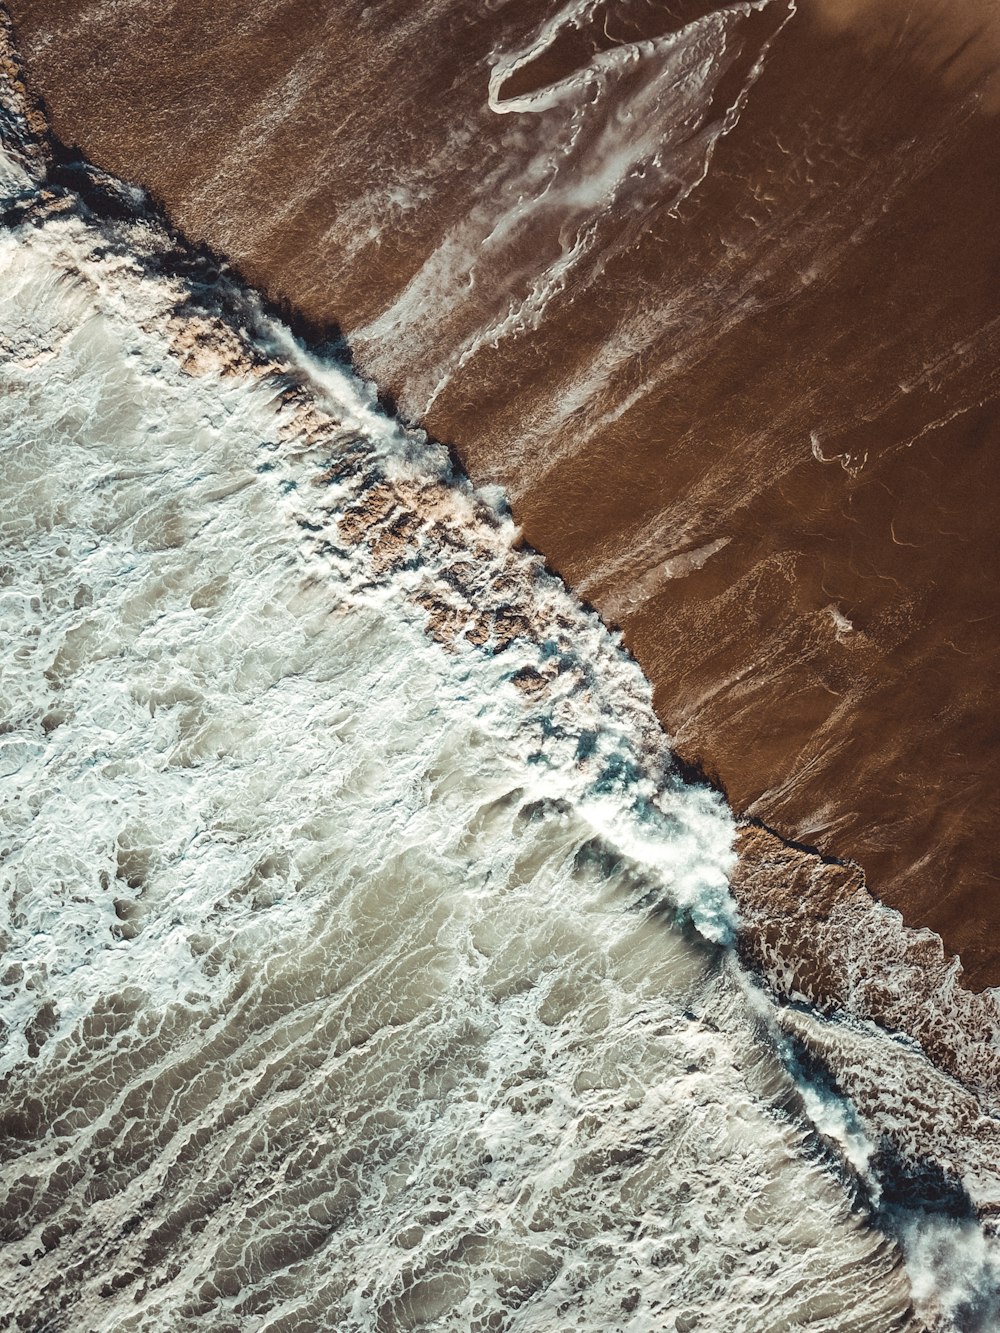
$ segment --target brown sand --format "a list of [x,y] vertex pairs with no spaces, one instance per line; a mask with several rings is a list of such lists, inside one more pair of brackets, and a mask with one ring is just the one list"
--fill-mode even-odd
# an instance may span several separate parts
[[698,4],[600,6],[583,32],[563,28],[537,57],[511,66],[487,97],[495,60],[527,48],[560,5],[518,0],[494,8],[453,3],[348,5],[133,0],[125,9],[81,0],[12,0],[22,49],[60,137],[112,171],[150,186],[186,233],[228,255],[249,279],[316,322],[344,327],[360,361],[412,417],[455,446],[473,478],[506,484],[527,537],[624,635],[656,687],[657,708],[683,756],[718,778],[733,802],[791,837],[861,863],[875,892],[960,952],[972,985],[1000,983],[1000,897],[994,860],[1000,710],[991,686],[1000,630],[996,597],[1000,364],[1000,135],[996,121],[1000,24],[983,5],[815,0],[798,8],[773,0],[757,12]]

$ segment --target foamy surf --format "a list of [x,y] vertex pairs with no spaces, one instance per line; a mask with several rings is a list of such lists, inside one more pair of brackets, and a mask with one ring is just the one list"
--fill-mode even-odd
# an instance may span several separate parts
[[[779,1009],[730,954],[733,820],[717,796],[676,776],[642,677],[611,636],[525,551],[496,496],[475,494],[424,436],[402,430],[345,367],[314,358],[245,291],[179,257],[153,216],[136,207],[131,221],[96,217],[66,190],[45,191],[15,143],[1,247],[4,725],[0,754],[4,830],[3,1248],[14,1327],[64,1329],[498,1329],[791,1329],[988,1328],[992,1246],[976,1205],[996,1191],[985,1149],[978,1173],[938,1162],[952,1213],[923,1204],[899,1222],[884,1138],[907,1114],[905,1091],[944,1088],[919,1050],[906,1055],[880,1030]],[[907,1068],[890,1122],[842,1091],[882,1077],[894,1062]]]

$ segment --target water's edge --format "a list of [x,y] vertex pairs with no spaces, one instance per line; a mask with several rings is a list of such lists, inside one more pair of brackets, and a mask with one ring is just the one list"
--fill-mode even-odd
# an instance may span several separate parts
[[[996,992],[972,993],[961,986],[961,968],[930,931],[913,931],[872,896],[859,867],[828,861],[789,843],[758,823],[743,821],[737,827],[738,858],[729,885],[738,915],[736,950],[763,990],[778,1000],[775,1040],[803,1090],[803,1106],[827,1143],[842,1147],[845,1130],[823,1122],[834,1102],[874,1118],[903,1106],[906,1091],[875,1087],[870,1069],[859,1071],[844,1052],[837,1028],[848,1028],[861,1042],[896,1034],[900,1061],[926,1070],[925,1054],[939,1071],[931,1079],[940,1107],[935,1122],[913,1121],[910,1139],[882,1172],[882,1182],[895,1181],[873,1218],[892,1236],[921,1209],[916,1173],[905,1162],[971,1161],[988,1154],[1000,1106],[1000,1019]],[[169,246],[137,247],[130,258],[140,269],[178,284],[184,295],[179,303],[173,349],[189,373],[261,373],[275,357],[275,317],[303,334],[287,311],[275,311],[242,286],[218,257],[185,243],[146,194],[109,177],[49,138],[42,111],[30,104],[6,16],[0,11],[0,133],[28,185],[0,177],[6,201],[0,223],[2,227],[39,226],[62,215],[77,215],[106,236],[109,252],[118,253],[144,229],[169,237]],[[532,626],[530,598],[519,600],[517,588],[484,589],[473,575],[466,586],[454,586],[452,601],[420,601],[429,634],[443,644],[474,643],[486,652],[502,651]],[[406,535],[399,532],[399,497],[375,487],[360,496],[354,512],[355,541],[384,569],[406,563]],[[284,348],[287,402],[307,416],[311,409],[309,387],[334,354],[346,361],[348,351],[329,337],[318,348],[290,338]],[[689,902],[687,921],[707,938],[730,943],[730,924],[724,894],[716,902]],[[507,522],[499,495],[478,496],[458,470],[454,454],[442,477],[498,528]],[[989,1226],[1000,1196],[988,1186],[974,1202],[961,1190],[959,1170],[954,1183],[964,1201]],[[527,697],[552,686],[544,671],[526,664],[515,682]],[[663,736],[650,729],[644,740],[646,752],[665,774],[671,771]],[[427,438],[412,447],[440,448]],[[537,559],[538,578],[552,578]],[[964,1141],[958,1125],[974,1126]]]

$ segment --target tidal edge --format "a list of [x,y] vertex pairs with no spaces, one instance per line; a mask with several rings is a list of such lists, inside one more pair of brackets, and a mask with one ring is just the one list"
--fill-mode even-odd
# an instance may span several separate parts
[[[907,926],[901,914],[877,901],[859,864],[832,858],[788,840],[762,821],[737,814],[737,862],[730,885],[740,919],[736,950],[741,960],[792,1014],[802,1005],[860,1026],[875,1025],[909,1044],[915,1041],[934,1064],[977,1102],[981,1115],[1000,1119],[1000,989],[972,990],[963,985],[961,959],[946,953],[940,937],[930,930]],[[20,61],[11,17],[0,7],[0,135],[29,166],[40,185],[29,197],[15,201],[0,214],[0,227],[37,223],[59,212],[77,211],[99,226],[124,221],[149,224],[171,241],[167,254],[135,258],[184,283],[188,310],[204,323],[186,345],[179,339],[177,350],[198,374],[200,357],[217,367],[221,349],[210,346],[212,325],[228,332],[222,355],[250,367],[265,360],[254,336],[254,321],[262,311],[279,317],[314,354],[346,363],[364,376],[339,328],[318,329],[287,303],[270,301],[248,290],[237,269],[205,246],[192,244],[173,226],[163,207],[147,192],[115,179],[53,136],[44,107]],[[447,445],[455,480],[465,479],[459,449]],[[384,393],[379,400],[388,414],[396,415],[395,404]],[[794,1022],[789,1026],[789,1058],[794,1060]],[[428,607],[428,631],[434,634],[434,608]],[[704,775],[688,770],[689,781],[704,781]]]

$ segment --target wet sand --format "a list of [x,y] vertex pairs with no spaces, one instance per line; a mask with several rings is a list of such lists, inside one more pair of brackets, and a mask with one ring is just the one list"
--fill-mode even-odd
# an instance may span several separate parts
[[133,3],[125,13],[99,4],[17,0],[11,5],[28,68],[62,139],[112,171],[150,187],[182,229],[231,258],[245,276],[322,328],[343,328],[359,361],[411,417],[453,445],[474,479],[505,484],[527,538],[624,636],[656,688],[657,709],[682,756],[721,782],[733,804],[800,842],[860,863],[874,892],[960,952],[970,985],[1000,983],[1000,909],[994,851],[1000,710],[995,695],[998,488],[1000,169],[995,25],[984,8],[842,3],[596,7],[581,31],[554,24],[560,6],[514,0],[492,12],[449,4],[318,7]]

